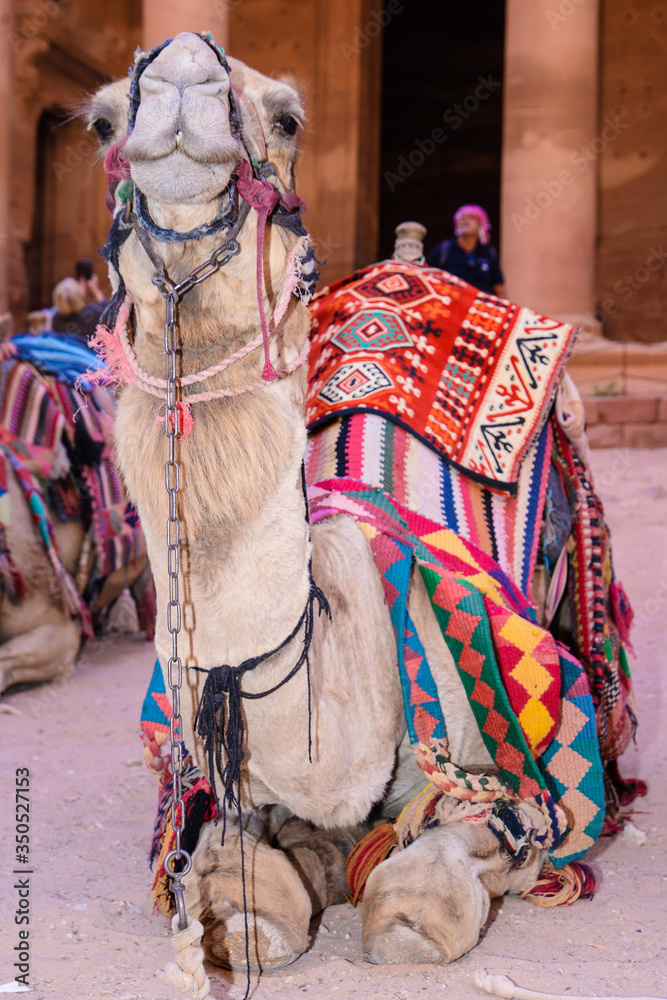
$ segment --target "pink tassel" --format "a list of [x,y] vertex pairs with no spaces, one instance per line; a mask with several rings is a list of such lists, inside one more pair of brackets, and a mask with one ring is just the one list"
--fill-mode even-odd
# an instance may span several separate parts
[[268,357],[268,353],[265,348],[265,355],[266,359],[265,364],[262,375],[262,380],[266,382],[271,382],[277,378],[277,374],[274,367],[272,363]]
[[87,371],[83,377],[88,381],[94,383],[102,381],[109,381],[119,383],[125,381],[131,381],[132,372],[117,334],[100,323],[89,343],[104,363],[104,368],[97,371]]
[[127,140],[127,136],[119,140],[111,146],[105,155],[103,165],[105,171],[109,176],[107,191],[105,197],[105,203],[108,209],[113,212],[115,208],[114,192],[117,186],[120,181],[131,177],[130,166],[122,155],[123,148]]
[[122,152],[124,146],[127,140],[127,136],[114,143],[109,149],[105,155],[103,163],[104,170],[108,174],[110,182],[117,183],[121,180],[130,178],[131,174],[129,164],[125,159]]
[[[190,404],[186,401],[178,401],[176,404],[178,429],[177,436],[178,440],[186,438],[190,435],[194,427],[194,420],[192,416]],[[155,423],[162,423],[164,419],[164,410],[160,408],[155,410]],[[170,430],[173,430],[173,416],[170,412],[169,416]]]

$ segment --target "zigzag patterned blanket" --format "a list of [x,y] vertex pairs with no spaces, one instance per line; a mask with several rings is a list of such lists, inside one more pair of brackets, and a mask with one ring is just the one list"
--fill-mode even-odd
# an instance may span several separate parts
[[[448,794],[478,802],[497,800],[536,804],[543,817],[543,827],[533,827],[532,838],[549,849],[552,861],[559,867],[580,857],[597,840],[604,818],[604,785],[596,732],[595,712],[585,672],[572,655],[536,624],[532,607],[490,556],[449,530],[409,510],[377,489],[348,479],[335,479],[309,487],[309,504],[312,522],[341,512],[355,519],[368,538],[381,576],[395,631],[409,733],[420,765],[433,782]],[[486,747],[495,763],[502,788],[473,782],[449,760],[444,717],[425,653],[407,609],[408,586],[413,559],[419,567],[445,642],[451,650]]]
[[383,261],[325,288],[313,301],[307,421],[311,430],[343,415],[358,412],[377,413],[410,430],[436,452],[485,485],[514,495],[523,459],[545,421],[552,403],[553,391],[574,340],[576,329],[480,291],[442,270],[402,261]]

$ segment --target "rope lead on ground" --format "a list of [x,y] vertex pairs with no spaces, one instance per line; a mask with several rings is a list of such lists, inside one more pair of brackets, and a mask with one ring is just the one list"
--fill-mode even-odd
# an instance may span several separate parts
[[[473,981],[475,986],[482,991],[505,1000],[567,1000],[567,994],[555,994],[539,992],[518,987],[505,975],[491,975],[480,969],[475,973]],[[580,997],[579,1000],[624,1000],[624,998],[614,997]],[[665,1000],[665,998],[651,997],[632,997],[625,1000]]]

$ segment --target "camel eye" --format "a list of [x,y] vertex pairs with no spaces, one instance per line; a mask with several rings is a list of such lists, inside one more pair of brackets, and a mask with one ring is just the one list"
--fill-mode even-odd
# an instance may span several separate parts
[[106,141],[114,134],[114,128],[111,122],[104,118],[97,118],[93,124],[93,127],[100,141]]
[[297,119],[291,115],[284,115],[276,119],[275,124],[286,134],[290,136],[295,135],[298,125]]

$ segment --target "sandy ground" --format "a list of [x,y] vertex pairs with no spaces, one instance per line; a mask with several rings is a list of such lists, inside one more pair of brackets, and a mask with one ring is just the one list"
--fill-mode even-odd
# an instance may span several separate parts
[[[31,850],[30,981],[34,997],[73,1000],[80,997],[163,1000],[177,996],[154,976],[172,954],[165,920],[151,916],[146,851],[152,828],[156,795],[154,778],[142,765],[137,720],[153,658],[152,649],[138,635],[99,643],[84,653],[73,680],[11,693],[4,700],[19,714],[1,714],[0,783],[1,872],[0,891],[0,984],[12,981],[19,927],[13,922],[18,898],[14,875],[14,777],[16,768],[30,768]],[[286,997],[427,1000],[480,997],[471,980],[477,968],[509,975],[521,986],[569,995],[667,996],[667,853],[664,846],[667,799],[660,784],[667,760],[667,626],[667,451],[597,451],[593,462],[614,535],[617,568],[637,611],[635,676],[640,723],[637,741],[622,762],[623,773],[649,781],[649,796],[638,804],[632,820],[648,834],[643,847],[621,837],[600,842],[588,857],[600,882],[596,899],[566,908],[544,911],[513,897],[495,901],[481,941],[472,953],[448,967],[376,967],[361,959],[359,913],[347,905],[328,909],[315,931],[310,951],[291,967],[253,980],[254,1000],[281,1000]],[[212,969],[212,998],[242,998],[244,983]]]

